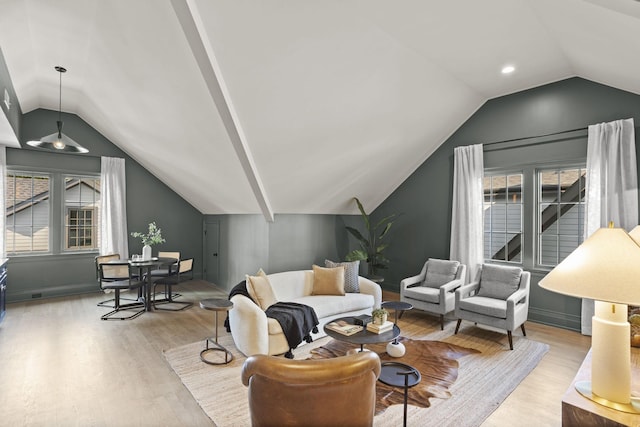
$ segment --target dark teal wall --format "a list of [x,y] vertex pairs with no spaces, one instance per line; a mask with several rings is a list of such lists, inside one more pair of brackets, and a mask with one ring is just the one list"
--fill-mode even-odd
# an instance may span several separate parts
[[[578,78],[566,80],[491,100],[487,102],[466,122],[391,195],[372,214],[373,218],[380,218],[391,213],[403,213],[402,217],[396,222],[388,254],[391,261],[390,269],[385,274],[385,287],[396,290],[401,279],[418,273],[428,257],[448,257],[449,250],[453,172],[453,149],[458,146],[499,141],[566,131],[617,119],[634,118],[636,125],[636,145],[638,146],[638,125],[640,121],[640,96]],[[580,304],[578,300],[545,291],[536,286],[545,271],[533,271],[530,319],[579,330]],[[578,136],[565,143],[543,145],[543,149],[512,149],[499,152],[485,153],[485,162],[492,166],[505,167],[520,164],[574,157],[578,160],[585,155],[584,138]]]
[[[201,277],[202,265],[202,225],[203,215],[135,161],[77,116],[63,113],[64,133],[90,150],[89,154],[83,155],[51,153],[29,148],[7,150],[7,163],[9,167],[23,168],[57,172],[100,173],[100,156],[120,157],[125,159],[127,183],[127,221],[129,231],[146,231],[148,222],[155,221],[162,230],[166,243],[154,246],[152,251],[180,251],[182,258],[195,258],[194,277]],[[31,299],[34,295],[44,297],[88,292],[97,290],[93,257],[96,253],[82,255],[72,254],[14,257],[10,258],[8,296],[9,301]],[[25,148],[25,142],[55,132],[58,112],[40,109],[26,114],[22,117],[21,142]],[[129,237],[129,254],[141,253],[141,240]]]
[[220,226],[219,249],[219,287],[229,290],[236,284],[244,279],[246,274],[254,274],[261,268],[269,274],[284,271],[310,269],[314,263],[323,266],[325,259],[339,260],[346,252],[346,239],[343,217],[335,215],[312,215],[276,214],[274,222],[268,223],[262,215],[206,215],[206,221],[217,221]]

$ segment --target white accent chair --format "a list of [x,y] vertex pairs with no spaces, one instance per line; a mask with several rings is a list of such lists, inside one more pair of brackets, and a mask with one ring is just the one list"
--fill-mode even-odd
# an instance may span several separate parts
[[455,309],[455,290],[464,285],[466,277],[466,266],[457,261],[453,261],[429,258],[418,275],[402,280],[400,286],[400,300],[412,304],[414,308],[440,316],[441,331],[444,327],[444,316]]
[[491,264],[483,264],[477,274],[475,281],[458,289],[455,294],[455,315],[458,319],[455,331],[457,335],[462,319],[497,328],[507,330],[510,349],[513,350],[512,331],[520,326],[524,336],[526,336],[524,324],[528,316],[530,281],[530,273],[518,267],[506,266]]

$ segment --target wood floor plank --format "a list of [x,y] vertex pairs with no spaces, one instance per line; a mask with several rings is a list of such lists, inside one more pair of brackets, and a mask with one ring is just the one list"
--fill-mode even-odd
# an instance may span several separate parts
[[[193,308],[180,312],[155,311],[130,321],[101,321],[100,316],[109,310],[95,305],[106,298],[102,293],[9,304],[6,319],[0,326],[0,407],[2,411],[0,426],[209,426],[213,425],[165,361],[162,351],[200,340],[213,335],[214,313],[199,308],[197,301],[206,298],[225,298],[227,293],[204,281],[190,281],[181,286],[182,300],[196,302]],[[589,348],[590,339],[575,332],[527,322],[527,335],[532,339],[550,344],[551,349],[539,365],[486,421],[483,426],[500,426],[513,425],[516,419],[519,426],[559,426],[561,422],[560,404],[562,395],[571,382]],[[413,309],[401,318],[401,327],[412,333],[439,328],[438,318]],[[384,292],[384,300],[397,299],[397,294]],[[514,333],[514,346],[521,336]],[[455,324],[448,321],[447,328],[453,328]],[[226,334],[221,326],[218,333]]]

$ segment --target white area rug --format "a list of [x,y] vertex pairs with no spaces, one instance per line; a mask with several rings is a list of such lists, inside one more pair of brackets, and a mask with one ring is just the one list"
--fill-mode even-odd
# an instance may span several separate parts
[[[408,407],[408,426],[479,426],[537,365],[548,350],[548,345],[518,337],[514,341],[514,350],[510,351],[505,344],[504,334],[476,328],[465,328],[455,335],[449,330],[433,332],[427,335],[412,338],[446,342],[478,350],[479,354],[465,356],[459,360],[458,378],[450,389],[452,397],[446,399],[432,398],[430,408]],[[250,426],[247,398],[247,389],[241,384],[240,371],[245,358],[235,347],[230,335],[223,335],[219,341],[233,352],[235,358],[230,364],[218,366],[208,365],[200,361],[199,354],[204,347],[203,341],[165,351],[165,357],[178,376],[206,413],[218,427],[237,426]],[[402,426],[403,405],[394,405],[374,418],[374,426]],[[327,343],[331,339],[327,337],[293,351],[297,360],[306,358],[311,350]]]

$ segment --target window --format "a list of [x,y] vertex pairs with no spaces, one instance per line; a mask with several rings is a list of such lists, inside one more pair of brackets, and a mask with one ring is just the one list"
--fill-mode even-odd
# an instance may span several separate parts
[[[586,170],[583,165],[557,166],[538,168],[532,165],[517,173],[494,172],[484,177],[484,259],[524,264],[523,251],[527,252],[526,258],[532,267],[536,266],[545,268],[554,267],[582,243],[584,231]],[[528,243],[530,250],[524,247],[524,230],[536,236],[534,241]],[[522,187],[525,180],[530,183],[528,187]],[[522,188],[530,188],[527,193]]]
[[67,228],[67,232],[66,249],[80,249],[93,248],[93,242],[95,241],[93,223],[93,209],[83,209],[69,208],[67,214],[68,219]]
[[537,244],[538,252],[537,263],[542,266],[555,266],[582,243],[584,231],[586,170],[582,168],[559,168],[538,171],[537,184],[538,188],[537,207]]
[[484,258],[489,259],[522,263],[523,210],[522,201],[522,189],[523,177],[522,173],[485,176],[483,184],[484,190]]
[[48,252],[50,247],[49,243],[50,235],[49,231],[50,217],[50,177],[45,174],[35,174],[9,171],[7,175],[6,188],[6,218],[5,241],[7,254],[23,254],[43,252]]
[[64,180],[64,201],[65,205],[64,226],[65,233],[64,250],[73,250],[98,249],[99,222],[98,215],[99,211],[100,189],[100,179],[93,177],[79,177],[67,176]]
[[66,251],[94,251],[99,247],[100,211],[99,207],[100,195],[100,178],[95,176],[77,176],[65,175],[58,172],[43,173],[39,172],[9,170],[7,174],[5,243],[7,255],[27,255],[56,254]]

